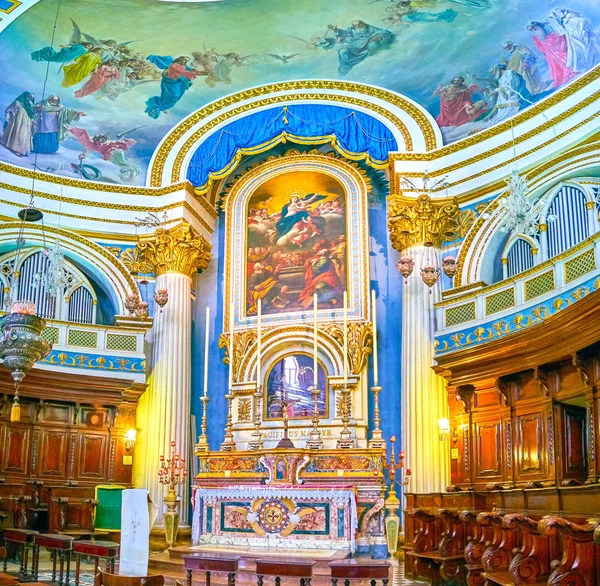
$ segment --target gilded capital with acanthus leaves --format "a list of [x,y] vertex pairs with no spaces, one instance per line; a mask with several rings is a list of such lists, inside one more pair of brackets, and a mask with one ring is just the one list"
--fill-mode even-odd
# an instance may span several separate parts
[[452,241],[464,236],[472,224],[475,218],[475,213],[471,210],[461,211],[456,200],[437,202],[426,194],[422,192],[416,199],[412,199],[398,195],[391,195],[388,199],[388,227],[392,244],[396,250],[402,251],[414,245],[421,245],[441,247],[442,243]]
[[158,228],[153,234],[140,237],[135,251],[139,265],[151,268],[152,272],[157,276],[167,273],[179,273],[192,277],[199,270],[205,269],[212,258],[211,245],[190,226],[186,221],[171,229]]

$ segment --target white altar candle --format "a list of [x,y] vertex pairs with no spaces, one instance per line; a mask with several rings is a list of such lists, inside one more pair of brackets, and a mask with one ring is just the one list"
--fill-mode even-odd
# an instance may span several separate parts
[[262,304],[262,300],[258,298],[257,307],[258,307],[257,312],[257,377],[256,384],[257,382],[257,387],[260,386],[261,368],[261,356],[262,352],[261,335],[261,322]]
[[206,308],[205,337],[205,341],[204,364],[204,397],[208,396],[208,371],[209,349],[209,337],[210,327],[209,323],[210,319],[210,308],[208,305]]
[[374,288],[371,292],[371,304],[372,318],[373,340],[373,354],[374,376],[374,385],[378,387],[378,354],[377,331],[377,324],[376,301],[376,296]]
[[317,358],[318,348],[318,343],[317,339],[318,333],[318,326],[317,311],[318,297],[316,291],[313,296],[314,322],[314,337],[313,344],[314,342],[313,363],[313,383],[314,387],[317,387],[318,381],[318,362]]
[[233,361],[234,339],[234,334],[233,330],[234,318],[233,316],[234,308],[233,302],[231,302],[229,311],[230,315],[230,322],[229,326],[230,330],[229,353],[229,390],[230,392],[232,388],[233,378]]
[[348,382],[348,318],[348,298],[347,291],[344,291],[343,298],[343,344],[344,366],[344,385],[347,386]]

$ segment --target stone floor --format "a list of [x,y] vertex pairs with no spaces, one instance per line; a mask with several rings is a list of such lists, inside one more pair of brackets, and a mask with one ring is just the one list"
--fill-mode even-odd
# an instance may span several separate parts
[[[392,568],[392,578],[388,586],[424,586],[425,582],[417,582],[404,578],[404,563],[400,563],[394,562]],[[52,572],[51,574],[52,565],[48,552],[41,552],[40,556],[39,575],[38,581],[51,583]],[[93,563],[82,563],[80,578],[80,586],[92,586],[94,577],[93,572],[94,568]],[[9,562],[7,571],[16,576],[19,570],[19,563]],[[65,586],[74,586],[74,561],[71,568],[70,581]],[[167,577],[165,581],[167,586],[173,586],[174,580]],[[357,582],[352,586],[364,586]],[[194,579],[194,585],[201,584]],[[270,584],[266,578],[264,584]],[[252,581],[246,584],[254,584]],[[240,583],[239,579],[236,584]]]

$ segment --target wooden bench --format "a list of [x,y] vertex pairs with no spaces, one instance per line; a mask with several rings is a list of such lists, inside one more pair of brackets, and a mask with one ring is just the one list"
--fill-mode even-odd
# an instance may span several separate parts
[[313,566],[315,562],[303,559],[279,560],[260,559],[256,561],[257,586],[263,586],[263,580],[264,576],[275,576],[275,586],[281,586],[281,577],[298,578],[300,586],[310,586],[311,584]]
[[414,518],[419,527],[415,534],[413,542],[413,551],[409,551],[405,554],[413,559],[413,569],[415,577],[422,576],[430,580],[432,584],[436,586],[449,582],[453,582],[459,586],[466,584],[465,566],[466,562],[464,555],[466,537],[473,533],[470,519],[462,519],[458,511],[447,509],[439,509],[431,510],[415,509],[407,512],[408,516]]
[[211,573],[226,573],[228,576],[228,586],[235,586],[235,577],[238,570],[239,556],[230,556],[225,554],[209,553],[196,553],[192,554],[183,555],[184,565],[187,577],[187,586],[192,586],[192,574],[193,570],[202,570],[206,572],[205,576],[206,578],[205,582],[206,586],[210,586],[211,582]]
[[381,580],[383,586],[387,586],[389,579],[389,573],[390,563],[383,560],[367,560],[346,559],[333,561],[329,563],[332,586],[337,586],[338,580],[344,580],[344,586],[350,586],[350,580],[354,579],[370,581],[370,586],[376,586],[376,581]]
[[98,574],[99,559],[106,559],[106,573],[114,573],[115,561],[119,554],[120,547],[118,543],[107,541],[89,540],[91,541],[81,540],[77,540],[72,543],[73,552],[76,557],[75,585],[79,586],[81,560],[81,556],[88,556],[94,558],[94,574]]
[[[34,537],[33,556],[33,579],[37,582],[39,573],[39,551],[41,547],[51,550],[52,568],[52,582],[56,582],[57,559],[59,563],[59,586],[69,585],[70,575],[70,566],[73,538],[68,536],[53,534],[39,534]],[[65,560],[66,562],[66,581],[65,578]]]
[[[28,565],[29,549],[33,548],[34,538],[39,533],[33,530],[12,528],[6,528],[4,531],[4,541],[5,547],[12,543],[20,550],[20,567],[19,572],[23,579],[27,579],[27,567]],[[7,561],[5,556],[3,567],[3,571],[6,572],[7,568]]]

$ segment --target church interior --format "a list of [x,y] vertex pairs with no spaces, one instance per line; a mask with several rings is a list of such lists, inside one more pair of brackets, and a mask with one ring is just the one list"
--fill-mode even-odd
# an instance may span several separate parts
[[285,585],[600,586],[600,5],[594,0],[124,0],[0,0],[0,509],[0,585],[116,586]]

